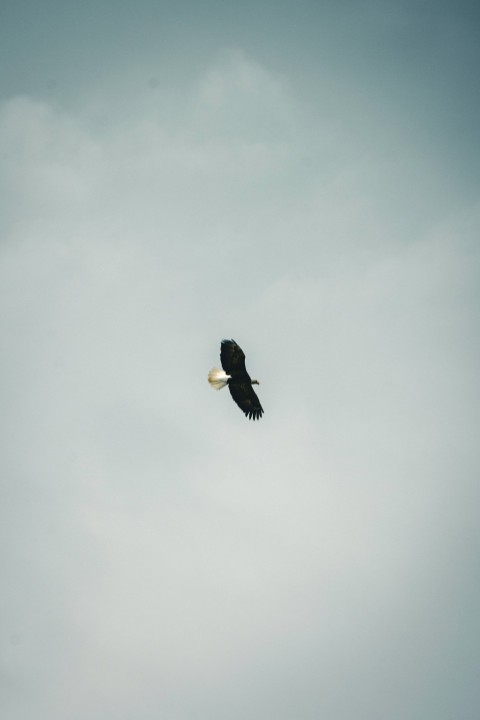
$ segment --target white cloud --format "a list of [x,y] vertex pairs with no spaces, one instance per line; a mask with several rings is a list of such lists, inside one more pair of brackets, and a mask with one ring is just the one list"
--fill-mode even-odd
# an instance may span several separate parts
[[[433,207],[444,191],[433,184],[424,209],[405,222],[404,196],[395,202],[395,192],[429,171],[420,163],[364,157],[360,147],[348,158],[334,133],[313,131],[314,121],[292,98],[286,83],[242,54],[232,54],[206,73],[181,107],[191,108],[175,130],[154,114],[98,130],[88,119],[24,97],[5,104],[1,117],[3,180],[10,193],[3,249],[2,310],[7,408],[4,415],[7,561],[3,612],[8,628],[6,666],[13,718],[33,717],[26,708],[29,696],[39,716],[91,718],[146,717],[298,717],[290,708],[308,696],[316,712],[304,706],[300,717],[318,717],[318,708],[339,719],[351,717],[351,701],[370,714],[401,718],[431,698],[443,670],[436,665],[437,635],[459,609],[453,598],[452,555],[464,551],[474,507],[477,336],[475,332],[478,208]],[[261,380],[259,391],[267,413],[260,424],[247,423],[225,392],[213,395],[205,380],[224,334],[245,343],[248,366]],[[462,634],[447,649],[458,659],[463,653]],[[328,158],[327,168],[304,162],[308,156]],[[390,700],[397,699],[398,714],[389,715]],[[231,713],[234,692],[243,697]],[[468,562],[461,581],[468,584]]]

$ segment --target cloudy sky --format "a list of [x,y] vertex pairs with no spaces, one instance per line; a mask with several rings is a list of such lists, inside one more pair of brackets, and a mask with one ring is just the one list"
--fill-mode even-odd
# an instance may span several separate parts
[[[476,3],[423,0],[326,0],[214,2],[6,0],[0,9],[0,220],[2,368],[0,710],[6,720],[476,720],[480,715],[479,449],[480,170],[478,153],[480,24]],[[266,414],[259,423],[248,422],[225,391],[215,394],[205,380],[225,336],[242,344]]]

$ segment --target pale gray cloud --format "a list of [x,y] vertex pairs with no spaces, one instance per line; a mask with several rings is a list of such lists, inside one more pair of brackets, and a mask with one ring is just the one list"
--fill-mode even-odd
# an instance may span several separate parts
[[[285,71],[266,64],[244,49],[216,51],[188,83],[137,83],[141,61],[127,78],[115,73],[104,95],[94,81],[71,102],[18,94],[2,104],[2,301],[4,411],[2,417],[4,591],[2,595],[3,714],[13,720],[76,718],[318,718],[475,718],[476,714],[476,550],[478,386],[478,199],[458,194],[441,158],[436,165],[411,128],[392,140],[379,117],[365,120],[371,138],[379,127],[378,145],[365,144],[331,104],[319,113],[317,99],[310,105]],[[205,379],[224,336],[234,337],[246,350],[248,367],[260,380],[259,394],[266,411],[261,423],[247,423],[226,392],[212,393]]]

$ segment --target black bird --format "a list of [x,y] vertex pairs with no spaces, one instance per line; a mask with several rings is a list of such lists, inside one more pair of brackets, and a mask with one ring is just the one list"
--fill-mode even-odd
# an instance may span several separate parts
[[228,385],[232,398],[248,418],[253,420],[260,419],[264,411],[256,394],[251,386],[260,382],[250,378],[245,366],[245,355],[239,345],[233,340],[222,340],[220,354],[223,370],[214,367],[208,374],[208,380],[212,387],[219,390]]

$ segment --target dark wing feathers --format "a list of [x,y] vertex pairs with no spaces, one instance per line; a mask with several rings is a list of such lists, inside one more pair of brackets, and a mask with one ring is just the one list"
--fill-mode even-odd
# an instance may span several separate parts
[[245,356],[239,345],[233,340],[225,340],[221,341],[221,348],[220,355],[222,367],[226,374],[230,376],[228,384],[232,398],[248,418],[255,420],[261,418],[264,411],[257,396],[252,387],[252,382],[245,366]]
[[220,355],[222,367],[227,374],[232,375],[239,373],[246,373],[245,362],[245,356],[239,345],[233,340],[222,340]]
[[233,399],[248,418],[253,420],[260,419],[264,411],[257,396],[252,387],[249,381],[245,382],[234,382],[230,381],[228,386]]

